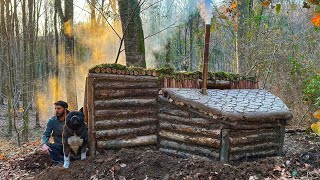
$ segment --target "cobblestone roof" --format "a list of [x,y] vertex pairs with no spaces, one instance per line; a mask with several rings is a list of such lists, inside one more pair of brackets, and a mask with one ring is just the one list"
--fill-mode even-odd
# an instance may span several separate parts
[[256,89],[233,89],[227,90],[207,89],[207,95],[202,95],[200,89],[189,89],[167,88],[162,90],[167,92],[172,99],[188,104],[192,104],[202,109],[203,108],[216,114],[228,116],[233,116],[237,117],[241,119],[246,118],[254,118],[265,117],[269,116],[276,119],[280,118],[283,119],[292,119],[292,114],[287,106],[283,102],[279,97],[275,96],[269,92],[264,90]]

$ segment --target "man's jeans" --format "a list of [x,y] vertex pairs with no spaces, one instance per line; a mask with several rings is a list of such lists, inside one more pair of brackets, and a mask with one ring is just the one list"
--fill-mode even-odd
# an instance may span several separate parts
[[56,144],[52,143],[54,144],[48,144],[49,148],[50,146],[51,151],[49,151],[51,160],[56,163],[62,162],[64,161],[63,146],[62,144]]

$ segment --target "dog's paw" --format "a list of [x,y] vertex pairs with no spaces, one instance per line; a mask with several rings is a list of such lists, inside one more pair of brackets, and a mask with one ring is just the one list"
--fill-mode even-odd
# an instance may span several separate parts
[[81,154],[81,160],[85,160],[86,158],[86,152],[82,153]]
[[71,156],[66,157],[65,155],[64,158],[64,163],[63,167],[65,168],[69,168],[70,162],[70,158],[69,157]]
[[63,168],[64,167],[65,168],[69,168],[70,163],[68,162],[64,162]]

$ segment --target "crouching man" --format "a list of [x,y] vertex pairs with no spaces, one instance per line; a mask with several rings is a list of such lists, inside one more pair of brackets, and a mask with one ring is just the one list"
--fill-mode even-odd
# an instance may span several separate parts
[[[41,150],[50,154],[50,155],[51,160],[56,164],[65,162],[64,161],[64,155],[63,150],[62,139],[63,127],[65,123],[65,119],[68,113],[69,113],[68,109],[68,105],[66,102],[62,101],[58,101],[54,103],[55,107],[55,116],[49,119],[46,129],[42,137],[42,145]],[[53,139],[53,143],[49,143],[49,140],[52,135]]]

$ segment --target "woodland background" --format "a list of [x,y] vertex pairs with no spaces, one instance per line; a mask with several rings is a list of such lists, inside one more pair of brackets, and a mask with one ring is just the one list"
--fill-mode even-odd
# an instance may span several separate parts
[[[0,0],[0,104],[6,108],[5,124],[1,124],[1,136],[14,137],[19,144],[29,141],[30,132],[53,115],[53,102],[60,99],[68,101],[71,110],[82,107],[83,103],[85,78],[90,68],[101,63],[117,63],[150,68],[159,68],[165,66],[172,66],[178,71],[192,71],[201,70],[204,42],[205,25],[199,14],[196,0],[92,0],[88,1],[74,0]],[[283,99],[294,115],[291,126],[308,126],[315,121],[311,115],[320,105],[320,76],[319,72],[320,62],[320,31],[319,0],[309,0],[305,2],[300,0],[226,0],[215,2],[212,20],[209,62],[209,71],[223,71],[255,76],[259,81],[261,88],[268,90]],[[35,121],[30,121],[30,115],[35,114]]]

